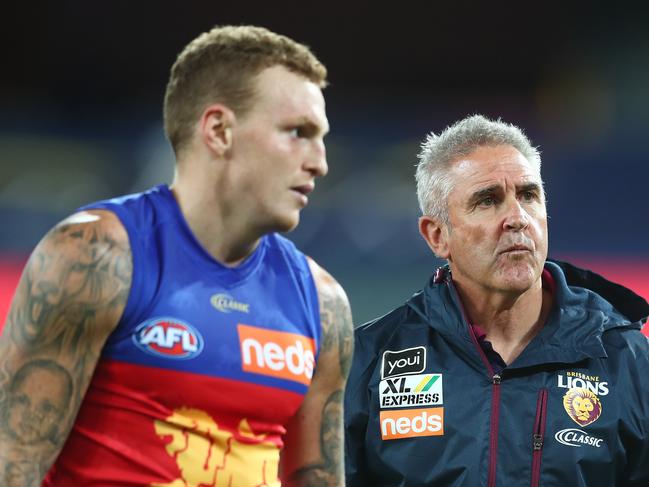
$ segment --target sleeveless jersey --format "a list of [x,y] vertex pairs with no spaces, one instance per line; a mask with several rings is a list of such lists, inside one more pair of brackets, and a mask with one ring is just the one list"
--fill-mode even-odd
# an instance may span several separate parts
[[123,485],[247,487],[261,485],[278,486],[278,461],[286,424],[299,407],[311,381],[320,339],[320,324],[317,292],[306,259],[290,241],[276,234],[265,235],[252,255],[236,268],[227,268],[211,257],[193,236],[170,189],[165,184],[140,194],[99,202],[82,209],[108,209],[117,215],[128,233],[133,259],[133,273],[130,294],[122,319],[107,341],[70,436],[43,484],[47,486],[119,486]]

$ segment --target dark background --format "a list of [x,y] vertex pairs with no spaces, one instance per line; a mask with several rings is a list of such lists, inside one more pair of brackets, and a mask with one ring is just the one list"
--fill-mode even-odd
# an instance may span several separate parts
[[645,201],[649,155],[649,17],[643,10],[625,6],[583,4],[569,7],[501,2],[392,2],[381,8],[374,2],[173,2],[103,2],[62,1],[3,5],[0,19],[0,239],[1,301],[14,290],[16,271],[45,230],[83,203],[171,181],[173,160],[162,133],[161,104],[169,68],[185,44],[215,24],[259,24],[308,44],[329,69],[331,83],[325,92],[332,131],[327,140],[331,174],[320,183],[293,239],[340,280],[350,295],[357,323],[385,312],[417,290],[437,264],[416,231],[417,207],[413,174],[419,145],[425,136],[469,114],[480,113],[520,125],[541,150],[549,203],[551,255],[578,261],[623,282],[649,297],[649,220]]

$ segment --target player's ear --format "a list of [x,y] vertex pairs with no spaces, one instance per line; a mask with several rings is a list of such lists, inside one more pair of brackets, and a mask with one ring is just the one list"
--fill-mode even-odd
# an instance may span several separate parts
[[222,157],[229,151],[232,145],[232,128],[235,121],[235,116],[233,111],[223,104],[214,104],[207,107],[203,112],[199,124],[200,137],[204,144],[212,150],[217,155]]
[[435,217],[424,215],[419,218],[419,231],[422,236],[435,255],[441,259],[448,259],[450,255],[449,242],[448,244],[449,224],[446,223]]

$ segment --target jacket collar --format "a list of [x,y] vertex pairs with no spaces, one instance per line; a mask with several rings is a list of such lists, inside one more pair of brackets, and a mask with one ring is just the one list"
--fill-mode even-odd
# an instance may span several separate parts
[[[607,357],[602,340],[604,332],[616,328],[630,328],[639,329],[649,314],[649,304],[642,298],[620,285],[611,282],[598,275],[563,262],[549,260],[544,266],[552,275],[555,281],[555,290],[553,308],[544,327],[508,369],[519,368],[548,363],[572,363],[588,358]],[[407,304],[435,330],[462,348],[469,346],[474,348],[459,298],[454,288],[448,266],[444,266],[437,271],[421,292],[414,296]]]

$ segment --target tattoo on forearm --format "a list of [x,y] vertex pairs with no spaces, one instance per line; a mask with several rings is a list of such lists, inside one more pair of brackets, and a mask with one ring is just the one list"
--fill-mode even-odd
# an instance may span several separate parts
[[40,485],[40,481],[41,473],[37,464],[33,462],[22,461],[20,462],[10,462],[6,464],[4,472],[0,472],[3,476],[0,479],[4,481],[1,485],[8,487],[27,487]]
[[322,348],[326,350],[337,346],[341,375],[346,378],[348,374],[352,359],[353,347],[353,327],[349,307],[343,299],[339,297],[326,296],[322,298],[320,314],[321,321],[323,328]]
[[343,396],[342,391],[338,390],[331,394],[324,406],[322,416],[322,422],[320,436],[320,445],[324,460],[325,465],[336,468],[340,466],[339,461],[342,457],[342,446],[343,442],[342,419],[343,414],[342,407]]
[[0,458],[0,485],[26,487],[39,485],[45,472],[55,457],[71,428],[73,416],[69,412],[79,407],[72,394],[74,386],[72,377],[66,369],[52,360],[39,359],[28,362],[18,369],[11,380],[3,385],[4,394],[0,403],[0,441],[7,442],[11,447],[5,458]]
[[323,408],[320,435],[320,447],[323,459],[321,463],[307,465],[294,472],[291,478],[301,486],[308,487],[328,487],[342,485],[343,467],[343,454],[342,450],[343,438],[343,427],[342,408],[343,394],[341,390],[337,390],[330,395]]
[[73,381],[71,375],[62,366],[51,360],[35,360],[25,364],[16,373],[9,384],[7,395],[3,402],[0,420],[0,426],[5,433],[22,445],[30,445],[47,442],[57,444],[60,440],[60,433],[62,429],[67,433],[65,418],[70,406],[69,402],[73,391]]

